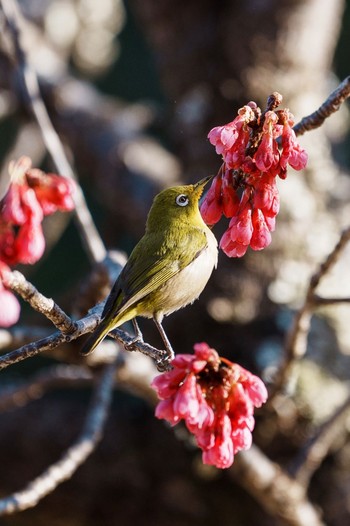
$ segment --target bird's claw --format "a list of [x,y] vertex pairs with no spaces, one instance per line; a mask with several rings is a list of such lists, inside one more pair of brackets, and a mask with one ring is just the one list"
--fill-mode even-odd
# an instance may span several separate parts
[[156,366],[159,372],[164,372],[168,371],[172,369],[172,367],[171,363],[174,357],[174,353],[173,351],[169,352],[169,350],[166,350],[164,355],[156,361]]

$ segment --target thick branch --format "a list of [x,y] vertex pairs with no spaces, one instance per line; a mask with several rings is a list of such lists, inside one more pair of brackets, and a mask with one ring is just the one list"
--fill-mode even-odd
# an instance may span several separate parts
[[116,363],[105,366],[100,372],[90,407],[87,414],[82,432],[74,444],[68,448],[59,461],[52,465],[26,487],[22,490],[0,500],[0,515],[4,515],[14,513],[34,506],[44,497],[50,493],[61,483],[70,478],[78,468],[94,450],[99,442],[107,415],[112,395]]
[[238,454],[230,471],[236,482],[246,489],[261,505],[267,512],[280,519],[285,525],[292,526],[325,526],[325,523],[320,519],[319,514],[312,504],[309,502],[305,494],[305,487],[300,484],[287,475],[280,467],[265,456],[254,444],[248,452],[243,451]]

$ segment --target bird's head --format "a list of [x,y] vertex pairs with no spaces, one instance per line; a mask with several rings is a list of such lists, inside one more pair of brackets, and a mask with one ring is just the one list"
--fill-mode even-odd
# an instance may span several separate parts
[[184,222],[193,224],[193,226],[199,226],[204,224],[199,211],[199,201],[202,195],[205,186],[213,177],[209,176],[192,185],[187,185],[171,187],[162,191],[155,197],[148,216],[147,224],[148,228],[156,229],[165,224],[173,224],[175,226]]

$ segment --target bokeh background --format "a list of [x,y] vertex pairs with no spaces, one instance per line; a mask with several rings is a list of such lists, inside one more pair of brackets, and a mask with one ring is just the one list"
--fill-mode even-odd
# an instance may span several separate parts
[[[219,170],[220,160],[206,139],[210,127],[230,121],[239,107],[253,99],[263,108],[271,92],[279,91],[297,120],[314,111],[345,76],[350,75],[350,1],[341,0],[222,0],[124,0],[24,0],[19,3],[25,20],[25,40],[31,62],[39,74],[43,96],[53,121],[76,168],[95,221],[108,247],[129,253],[142,234],[148,209],[156,192],[172,184],[194,182]],[[198,302],[165,320],[165,328],[177,352],[190,352],[195,341],[206,341],[222,354],[271,381],[283,357],[284,336],[304,295],[309,277],[333,247],[350,218],[350,166],[349,109],[345,104],[323,127],[300,138],[309,155],[309,165],[302,173],[290,171],[287,180],[279,182],[282,204],[271,246],[261,252],[249,252],[244,258],[231,260],[221,253],[219,266]],[[180,526],[194,525],[273,526],[281,523],[264,511],[226,472],[202,468],[199,452],[187,440],[181,429],[175,432],[154,419],[152,407],[141,397],[117,389],[103,440],[98,449],[74,477],[31,510],[0,520],[5,526],[40,525],[60,526],[101,525]],[[281,396],[273,414],[259,418],[254,440],[274,460],[286,468],[302,445],[347,397],[350,366],[350,311],[348,303],[319,310],[313,319],[307,353],[289,390]],[[77,435],[83,419],[90,390],[57,391],[23,408],[2,415],[0,431],[0,493],[4,495],[19,489],[57,458]],[[68,216],[57,214],[46,223],[48,250],[40,264],[22,271],[46,296],[51,296],[70,313],[80,311],[79,294],[91,267],[73,222]],[[0,53],[0,152],[2,163],[2,184],[6,186],[6,169],[9,159],[28,154],[36,166],[52,169],[39,132],[31,116],[2,42]],[[309,497],[322,511],[327,526],[346,526],[350,519],[350,419],[341,426],[333,448],[310,482]],[[349,248],[320,288],[324,295],[350,297]],[[48,355],[25,362],[1,374],[4,387],[51,363]],[[42,318],[23,305],[21,324],[46,326]],[[146,341],[160,346],[159,337],[151,322],[140,322]],[[213,229],[218,238],[226,227],[220,223]]]

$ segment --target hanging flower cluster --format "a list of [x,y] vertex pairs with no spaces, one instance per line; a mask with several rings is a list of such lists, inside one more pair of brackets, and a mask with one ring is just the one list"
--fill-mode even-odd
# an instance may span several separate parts
[[173,369],[156,377],[153,381],[152,386],[157,392],[160,401],[156,409],[156,416],[174,425],[183,419],[190,432],[194,434],[198,445],[203,451],[203,462],[221,468],[227,468],[232,465],[236,452],[250,448],[252,440],[252,433],[254,426],[254,408],[262,405],[267,400],[267,393],[264,383],[257,377],[237,364],[220,357],[217,352],[205,343],[196,343],[194,347],[194,355],[178,354],[172,361]]
[[43,254],[45,247],[45,241],[42,228],[42,223],[44,216],[54,213],[56,210],[69,211],[74,208],[73,194],[74,190],[74,183],[70,180],[55,174],[47,174],[38,169],[32,168],[32,163],[29,157],[22,157],[16,162],[11,162],[9,167],[10,183],[8,190],[0,202],[0,326],[7,327],[14,324],[18,320],[20,309],[17,299],[4,285],[9,267],[18,264],[33,264],[39,260]]
[[293,130],[294,118],[288,109],[276,110],[282,101],[281,94],[275,93],[269,97],[266,111],[262,112],[255,102],[250,102],[238,111],[238,115],[231,123],[213,128],[207,136],[223,159],[223,163],[201,205],[201,213],[204,220],[208,225],[214,225],[223,215],[231,219],[229,225],[220,242],[220,248],[230,257],[242,257],[246,252],[249,245],[254,250],[261,250],[271,243],[271,233],[275,227],[275,218],[279,211],[279,195],[275,177],[286,178],[288,164],[296,170],[302,169],[306,166],[308,155],[298,144]]

